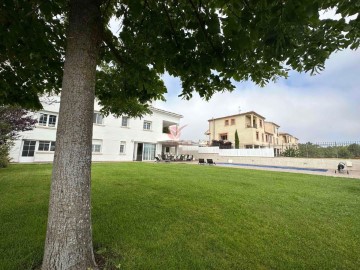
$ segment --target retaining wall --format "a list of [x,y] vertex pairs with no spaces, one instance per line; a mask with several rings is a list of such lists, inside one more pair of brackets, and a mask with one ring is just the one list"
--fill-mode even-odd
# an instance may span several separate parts
[[248,157],[222,156],[216,153],[208,153],[204,154],[194,150],[186,150],[180,148],[179,154],[188,154],[193,155],[197,161],[200,157],[205,159],[210,158],[217,162],[222,162],[227,163],[227,162],[247,164],[261,165],[278,166],[284,166],[304,168],[314,168],[334,170],[336,169],[339,162],[343,162],[347,164],[351,163],[353,165],[348,167],[349,170],[353,170],[360,171],[360,159],[344,159],[322,158],[324,159],[316,158],[301,158],[279,157]]

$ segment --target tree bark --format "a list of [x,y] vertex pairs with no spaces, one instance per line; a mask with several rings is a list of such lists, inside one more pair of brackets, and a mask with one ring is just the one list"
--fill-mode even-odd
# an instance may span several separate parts
[[46,270],[63,269],[97,269],[93,253],[91,217],[91,174],[92,136],[96,67],[100,44],[102,37],[102,26],[100,8],[100,0],[70,0],[69,26],[67,40],[58,127],[56,141],[56,147],[52,177],[46,240],[42,269]]

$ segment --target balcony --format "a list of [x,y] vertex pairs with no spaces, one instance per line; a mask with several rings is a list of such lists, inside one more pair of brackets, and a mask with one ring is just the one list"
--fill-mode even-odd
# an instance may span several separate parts
[[246,128],[257,128],[257,124],[254,124],[252,125],[248,123],[246,124]]

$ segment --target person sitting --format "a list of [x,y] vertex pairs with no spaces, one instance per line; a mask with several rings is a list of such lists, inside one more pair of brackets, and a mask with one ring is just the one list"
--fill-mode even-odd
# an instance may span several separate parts
[[345,163],[341,162],[338,164],[338,172],[342,172],[340,171],[344,170],[345,166]]

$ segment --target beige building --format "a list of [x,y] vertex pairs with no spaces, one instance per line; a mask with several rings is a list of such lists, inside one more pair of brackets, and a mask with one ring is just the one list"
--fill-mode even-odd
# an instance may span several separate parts
[[298,147],[298,138],[297,138],[292,135],[288,133],[284,133],[280,132],[279,135],[280,140],[279,140],[281,145],[282,151],[288,148],[293,148],[297,149]]
[[[247,112],[208,120],[209,124],[209,129],[206,134],[208,135],[210,144],[214,140],[228,141],[232,143],[232,147],[235,148],[235,134],[236,130],[238,133],[240,148],[263,148],[270,147],[274,148],[275,156],[280,155],[281,151],[287,148],[282,147],[283,139],[289,139],[291,135],[285,137],[279,134],[286,134],[284,133],[279,133],[279,127],[276,123],[265,121],[265,117],[253,111]],[[293,135],[290,142],[295,142],[294,138],[298,141]]]

